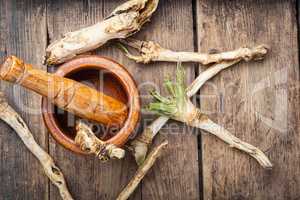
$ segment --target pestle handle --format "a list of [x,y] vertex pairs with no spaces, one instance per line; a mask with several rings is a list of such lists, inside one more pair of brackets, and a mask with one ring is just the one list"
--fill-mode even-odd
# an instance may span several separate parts
[[17,84],[19,84],[49,99],[53,103],[62,109],[72,113],[80,117],[84,118],[107,125],[122,125],[126,120],[128,112],[127,106],[123,103],[92,88],[73,80],[48,73],[42,70],[35,69],[30,65],[25,63],[21,60],[14,56],[9,56],[0,68],[0,79]]

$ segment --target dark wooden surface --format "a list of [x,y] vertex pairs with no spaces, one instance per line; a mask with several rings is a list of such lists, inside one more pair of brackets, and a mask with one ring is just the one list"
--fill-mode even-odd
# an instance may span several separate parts
[[[239,151],[230,149],[227,145],[210,135],[197,136],[197,131],[185,128],[179,123],[172,121],[162,130],[156,141],[167,138],[170,144],[167,149],[130,199],[168,199],[172,200],[179,199],[300,199],[300,110],[298,47],[297,24],[298,10],[296,1],[272,0],[239,1],[181,0],[162,0],[150,23],[146,24],[136,37],[140,39],[155,40],[165,47],[177,50],[201,51],[206,52],[211,49],[228,50],[242,46],[265,43],[272,49],[265,60],[260,62],[241,63],[221,73],[202,88],[197,102],[215,121],[224,126],[240,138],[263,149],[274,164],[274,170],[264,171],[255,161]],[[16,1],[6,1],[2,0],[0,4],[0,60],[7,55],[14,54],[33,64],[39,65],[41,69],[48,70],[41,64],[46,46],[62,34],[100,21],[123,1],[70,0],[66,1],[36,0]],[[66,150],[56,143],[48,134],[40,114],[40,97],[20,87],[10,85],[1,81],[1,90],[5,92],[11,105],[24,117],[39,144],[51,154],[64,173],[71,192],[76,199],[114,199],[137,169],[133,159],[129,154],[123,161],[114,161],[103,164],[93,157],[78,156]],[[36,159],[29,153],[13,130],[0,121],[0,199],[10,200],[21,199],[60,199],[57,189],[48,181]],[[108,56],[127,66],[139,85],[143,105],[150,101],[147,92],[155,84],[164,92],[162,86],[164,75],[175,73],[175,64],[163,63],[140,65],[128,60],[110,43],[92,53]],[[205,68],[194,64],[186,64],[188,83]],[[155,116],[144,114],[142,124],[150,122]]]

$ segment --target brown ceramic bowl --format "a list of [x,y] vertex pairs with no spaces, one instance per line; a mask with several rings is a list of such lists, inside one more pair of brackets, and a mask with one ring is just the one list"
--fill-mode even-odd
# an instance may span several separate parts
[[[132,77],[124,67],[118,63],[108,58],[97,56],[83,56],[85,57],[76,58],[60,66],[54,74],[72,79],[88,85],[127,104],[129,109],[127,118],[122,127],[109,128],[102,125],[100,125],[96,128],[99,128],[97,135],[100,139],[105,140],[105,142],[121,146],[125,144],[129,137],[135,130],[138,124],[140,115],[140,103],[138,91],[135,83]],[[61,110],[49,102],[46,98],[42,98],[42,110],[45,123],[50,132],[57,142],[64,146],[66,148],[74,152],[85,154],[75,143],[74,140],[76,132],[75,129],[75,124],[77,117],[65,111]]]

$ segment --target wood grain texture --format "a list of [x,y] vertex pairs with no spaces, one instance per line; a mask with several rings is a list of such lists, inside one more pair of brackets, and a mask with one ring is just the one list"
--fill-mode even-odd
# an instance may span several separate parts
[[[21,57],[28,62],[35,64],[41,69],[45,68],[41,64],[44,50],[46,46],[46,34],[45,1],[41,0],[27,0],[25,1],[1,1],[0,6],[0,19],[1,23],[0,43],[1,61],[3,61],[3,56],[13,54]],[[17,135],[8,125],[1,121],[0,126],[1,135],[0,140],[0,175],[1,179],[0,186],[0,199],[48,199],[48,180],[43,171],[41,166],[34,156],[30,153]],[[10,105],[22,116],[30,128],[36,141],[47,151],[47,137],[40,110],[41,97],[18,86],[14,86],[10,84],[1,81],[1,89],[7,97]]]
[[[166,136],[169,141],[169,146],[158,161],[137,190],[130,199],[198,199],[199,195],[198,189],[199,185],[198,167],[197,156],[197,137],[186,130],[183,134],[183,128],[178,128],[180,124],[172,122],[170,131],[162,131],[168,135],[160,136],[155,140],[159,141]],[[133,175],[136,169],[133,158],[129,156],[123,161],[118,161],[102,164],[98,161],[87,157],[79,157],[66,151],[56,144],[51,139],[50,146],[50,150],[62,168],[68,168],[67,175],[71,192],[79,199],[114,199]],[[145,24],[141,31],[135,36],[140,39],[154,40],[160,43],[166,47],[181,50],[193,50],[193,35],[192,12],[191,1],[185,1],[181,0],[175,2],[162,0],[150,23]],[[118,5],[124,1],[107,1],[103,2],[95,1],[66,1],[62,2],[52,1],[48,3],[48,20],[49,34],[51,41],[56,38],[62,33],[80,28],[97,22],[106,16]],[[92,53],[111,57],[127,67],[133,76],[137,83],[139,88],[143,105],[146,105],[151,99],[148,93],[151,88],[162,88],[163,79],[166,74],[175,74],[175,64],[160,63],[145,65],[137,64],[127,59],[122,52],[110,43]],[[145,124],[151,122],[155,117],[144,112],[141,126],[145,126]],[[189,83],[194,76],[193,65],[187,65],[187,78]],[[55,190],[51,188],[51,199],[56,199],[58,195]],[[186,40],[178,40],[179,37]]]
[[[78,155],[66,150],[58,144],[50,137],[49,141],[50,145],[49,149],[51,153],[61,167],[67,179],[69,188],[75,199],[100,199],[106,200],[115,199],[119,193],[133,175],[137,168],[134,159],[127,155],[125,160],[117,161],[118,160],[102,163],[98,159],[91,156],[84,156]],[[47,10],[47,22],[49,38],[50,42],[51,42],[60,37],[61,34],[81,28],[96,23],[101,20],[111,12],[121,1],[114,1],[109,4],[111,5],[105,5],[104,1],[98,1],[94,0],[90,1],[75,1],[69,0],[67,1],[48,1]],[[113,54],[121,55],[118,50],[111,51],[108,46],[104,46],[101,51],[93,52],[99,55],[104,55],[115,58]],[[60,199],[59,195],[54,187],[50,185],[50,199]],[[140,190],[139,190],[129,199],[141,199]],[[116,59],[122,64],[123,64],[120,60]]]
[[[243,63],[221,73],[201,89],[201,107],[214,120],[225,127],[241,139],[254,145],[266,152],[275,166],[271,171],[264,171],[253,159],[238,151],[229,148],[226,144],[210,135],[203,135],[202,142],[203,174],[198,175],[198,161],[197,138],[191,130],[171,120],[156,139],[158,143],[163,137],[169,140],[168,147],[130,199],[223,199],[298,199],[300,195],[299,189],[300,183],[300,141],[299,137],[300,112],[299,71],[296,8],[296,2],[291,0],[268,0],[224,1],[196,0],[196,10],[199,51],[209,51],[210,49],[229,50],[243,46],[264,43],[270,46],[271,50],[265,61],[257,62]],[[55,40],[63,33],[91,25],[101,20],[123,1],[71,0],[62,1],[42,0],[6,1],[2,0],[0,4],[0,61],[5,55],[15,54],[29,63],[38,65],[42,69],[46,69],[40,65],[47,42]],[[128,154],[125,160],[108,162],[104,164],[95,158],[76,155],[66,150],[49,137],[49,151],[65,174],[71,192],[76,199],[114,199],[134,174],[137,168],[133,158]],[[49,183],[36,159],[29,153],[13,130],[0,121],[1,136],[0,141],[0,199],[60,199],[57,189]],[[145,24],[140,33],[133,36],[139,39],[156,41],[166,48],[177,50],[194,51],[194,46],[192,0],[162,0],[150,23]],[[138,84],[143,105],[147,104],[151,99],[147,92],[154,87],[165,93],[162,87],[164,75],[169,74],[173,77],[175,72],[175,64],[159,63],[144,65],[135,63],[129,60],[110,42],[93,53],[113,58],[128,68],[133,75]],[[5,92],[10,104],[22,115],[32,131],[37,142],[47,149],[48,139],[40,114],[40,97],[18,86],[13,86],[1,81],[1,90]],[[191,82],[195,73],[193,64],[185,64],[187,71],[187,81]],[[142,127],[156,117],[143,112]],[[202,176],[204,195],[200,194],[199,187]]]
[[[154,199],[158,200],[162,199],[164,200],[168,199],[172,200],[187,199],[191,200],[195,199],[199,199],[199,183],[197,137],[195,132],[182,124],[170,120],[155,139],[156,143],[165,138],[170,142],[156,163],[143,181],[142,188],[142,198],[147,200]],[[180,0],[175,1],[165,0],[160,2],[159,6],[152,18],[150,23],[145,25],[142,31],[134,37],[141,40],[152,40],[169,49],[185,51],[194,51],[193,17],[192,16],[192,1]],[[170,63],[160,62],[144,65],[126,61],[129,66],[136,66],[134,74],[140,85],[140,91],[142,95],[142,100],[144,104],[148,103],[151,99],[148,94],[152,84],[165,95],[165,91],[163,87],[163,80],[169,75],[173,80],[175,77],[176,63]],[[195,73],[193,64],[184,64],[186,71],[187,84],[191,82]],[[144,124],[154,118],[149,116],[144,113]]]
[[209,135],[202,136],[204,199],[300,199],[300,170],[299,166],[300,158],[299,154],[300,150],[299,126],[300,122],[299,113],[299,76],[296,9],[295,1],[264,1],[260,0],[252,1],[220,1],[198,0],[197,6],[198,36],[199,40],[198,45],[200,51],[207,51],[211,49],[228,50],[243,46],[263,43],[269,45],[271,51],[265,60],[260,62],[253,62],[240,64],[221,73],[204,86],[201,92],[201,108],[210,114],[211,118],[225,127],[240,138],[262,149],[270,158],[274,165],[272,171],[265,171],[252,159],[245,154],[231,149],[224,143]]

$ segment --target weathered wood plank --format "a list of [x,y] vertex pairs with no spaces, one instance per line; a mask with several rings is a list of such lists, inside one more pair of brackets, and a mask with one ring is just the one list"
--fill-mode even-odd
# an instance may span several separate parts
[[[169,144],[161,157],[143,181],[142,190],[142,199],[169,199],[173,200],[178,199],[199,199],[199,183],[198,162],[197,137],[192,130],[183,128],[183,124],[172,121],[170,121],[156,139],[156,143],[164,138],[169,139]],[[146,25],[143,30],[135,37],[144,40],[152,40],[158,42],[164,47],[176,50],[194,51],[193,21],[192,10],[192,1],[180,0],[176,1],[160,1],[158,9],[151,21],[151,23]],[[140,85],[145,84],[141,89],[142,99],[144,104],[150,100],[146,95],[151,88],[151,84],[155,85],[159,90],[163,89],[163,80],[167,75],[171,75],[170,77],[174,78],[176,67],[176,63],[171,63],[159,62],[161,63],[150,64],[146,66],[140,65],[135,65],[135,77],[138,81]],[[187,82],[191,82],[194,77],[194,64],[183,64],[187,70],[186,75]],[[150,122],[150,117],[144,114],[144,121]],[[131,65],[132,61],[127,63]],[[163,90],[162,93],[166,92]]]
[[[149,199],[198,199],[199,195],[199,186],[197,140],[197,136],[192,134],[192,132],[183,128],[180,124],[173,121],[168,124],[156,139],[159,143],[164,137],[170,141],[168,146],[153,168],[145,178],[142,184],[142,188],[141,199]],[[145,25],[140,32],[133,37],[143,40],[152,40],[160,43],[162,46],[173,49],[193,51],[193,34],[192,1],[178,0],[180,1],[160,1],[158,8],[151,19],[151,22]],[[176,64],[167,63],[137,64],[127,59],[119,50],[112,46],[107,47],[107,51],[104,47],[99,53],[103,55],[111,56],[118,61],[126,66],[134,77],[138,85],[143,106],[152,100],[148,91],[154,88],[163,90],[163,81],[166,75],[174,76],[176,68]],[[108,15],[111,10],[123,1],[118,1],[114,2],[106,1],[104,7],[109,9],[105,9],[104,16]],[[190,64],[186,64],[187,72],[187,81],[190,83],[194,76],[194,65]],[[143,113],[141,122],[141,126],[144,127],[156,117]],[[185,38],[184,42],[177,38]]]
[[[75,199],[106,199],[108,200],[115,199],[122,188],[129,180],[136,170],[134,159],[128,156],[123,161],[111,161],[106,163],[102,163],[92,156],[81,156],[73,153],[63,148],[50,136],[49,152],[54,156],[64,172],[67,179],[70,190]],[[47,6],[47,18],[50,42],[60,37],[61,34],[81,28],[96,23],[101,20],[111,12],[115,6],[120,4],[120,1],[114,1],[106,5],[106,2],[98,1],[84,1],[86,0],[76,1],[68,0],[70,1],[50,1]],[[106,46],[95,52],[99,55],[105,55],[114,58],[122,63],[123,62],[115,57],[121,54],[118,50],[112,50]],[[50,190],[50,199],[60,199],[59,195],[55,188],[51,185]],[[138,190],[130,199],[140,199],[140,190]]]
[[[0,6],[1,19],[0,41],[1,62],[4,56],[12,54],[24,59],[25,61],[36,65],[43,69],[42,63],[43,53],[46,46],[46,34],[45,1],[35,0],[28,0],[24,1],[1,1]],[[0,186],[0,199],[48,199],[48,180],[43,171],[42,167],[36,159],[26,148],[14,131],[7,125],[1,121],[0,126],[1,135],[0,140],[0,175],[1,179]],[[21,115],[27,123],[32,131],[34,137],[41,146],[47,149],[47,137],[40,110],[41,97],[20,87],[5,83],[1,80],[1,89],[8,98],[9,102]]]
[[297,199],[300,195],[299,187],[300,183],[299,153],[300,149],[299,126],[300,122],[299,113],[299,77],[297,28],[295,10],[295,1],[265,1],[261,0],[251,1],[216,1],[202,0],[197,2],[198,35],[199,39],[198,47],[200,51],[207,51],[212,48],[227,50],[246,45],[252,45],[262,43],[269,45],[271,50],[265,61],[253,63],[244,63],[223,72],[201,89],[201,106],[215,121],[224,126],[240,138],[264,150],[274,164],[274,169],[270,171],[265,171],[251,158],[245,154],[231,149],[213,136],[207,135],[202,137],[204,192],[204,199]]
[[[182,199],[186,198],[191,199],[198,199],[199,194],[198,191],[199,184],[197,156],[197,139],[195,135],[187,134],[176,134],[182,132],[177,128],[178,124],[172,122],[174,128],[169,131],[176,135],[166,135],[171,144],[159,161],[143,182],[143,186],[138,189],[131,199]],[[128,181],[135,171],[136,167],[133,159],[129,157],[123,161],[117,161],[103,165],[99,161],[89,158],[84,158],[67,152],[51,140],[50,145],[50,151],[58,160],[58,162],[63,169],[68,168],[66,175],[72,192],[77,198],[92,199],[114,199]],[[185,50],[193,50],[193,31],[191,2],[181,1],[172,2],[166,1],[162,1],[151,22],[145,26],[141,32],[137,34],[136,38],[154,40],[169,48]],[[87,2],[81,1],[65,1],[63,2],[50,2],[48,5],[48,23],[50,39],[56,38],[62,33],[92,24],[102,19],[106,16],[118,5],[124,1],[104,1],[106,2],[92,1]],[[126,66],[133,75],[139,86],[143,105],[150,101],[148,94],[148,90],[153,88],[153,86],[162,88],[163,79],[166,74],[174,74],[176,65],[164,63],[150,64],[146,66],[136,64],[124,57],[122,53],[112,45],[106,45],[95,52],[99,55],[103,55],[111,57]],[[187,65],[188,72],[187,73],[189,83],[194,75],[193,65]],[[142,124],[149,123],[155,116],[143,115]],[[51,187],[51,198],[57,198],[56,192]],[[185,41],[177,41],[178,36],[185,39]],[[157,140],[160,140],[164,137],[160,136]]]

